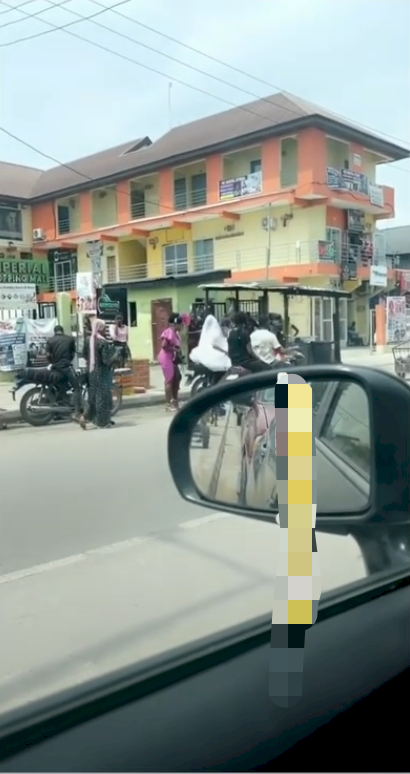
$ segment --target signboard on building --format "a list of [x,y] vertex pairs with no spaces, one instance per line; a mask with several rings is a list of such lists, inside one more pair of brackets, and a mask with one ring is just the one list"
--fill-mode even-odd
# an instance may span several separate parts
[[365,228],[365,215],[364,211],[360,210],[347,210],[347,225],[348,231],[359,233],[364,232]]
[[77,311],[80,313],[96,313],[96,289],[92,272],[81,272],[76,275],[77,307]]
[[384,207],[384,192],[382,187],[369,182],[369,196],[371,204],[376,205],[374,206]]
[[35,310],[37,307],[37,303],[36,286],[33,284],[22,284],[0,283],[0,309],[11,309],[20,311],[27,310]]
[[4,253],[0,253],[0,283],[23,284],[33,284],[40,287],[49,287],[50,275],[49,263],[46,258],[42,259],[10,259]]
[[10,372],[25,366],[27,354],[26,343],[26,330],[23,318],[6,321],[0,321],[0,371],[5,372]]
[[397,343],[406,339],[407,333],[406,298],[402,296],[388,296],[386,300],[386,314],[387,342],[388,344]]
[[97,313],[99,318],[107,322],[111,322],[114,321],[117,315],[121,314],[124,320],[125,324],[128,324],[127,290],[124,288],[118,288],[106,287],[101,290],[97,290]]
[[219,186],[219,195],[220,201],[226,201],[253,194],[257,194],[262,192],[262,171],[243,176],[220,181]]
[[86,242],[86,251],[87,257],[90,263],[90,268],[94,276],[94,282],[97,287],[102,287],[102,276],[103,268],[102,264],[103,260],[103,243],[99,240],[95,240]]
[[327,170],[327,184],[330,189],[361,193],[362,194],[368,196],[369,194],[369,184],[367,176],[349,169],[339,169],[328,167]]
[[370,285],[376,287],[387,287],[388,281],[388,277],[387,266],[380,265],[372,265],[370,268]]

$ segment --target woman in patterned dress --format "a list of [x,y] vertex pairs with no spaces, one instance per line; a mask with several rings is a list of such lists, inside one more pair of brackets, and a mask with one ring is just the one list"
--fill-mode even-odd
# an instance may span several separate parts
[[82,429],[86,429],[87,420],[91,422],[99,428],[111,428],[114,424],[111,418],[112,404],[112,370],[118,355],[113,344],[107,340],[105,333],[105,322],[99,319],[94,319],[92,327],[92,334],[89,341],[89,407],[79,421]]

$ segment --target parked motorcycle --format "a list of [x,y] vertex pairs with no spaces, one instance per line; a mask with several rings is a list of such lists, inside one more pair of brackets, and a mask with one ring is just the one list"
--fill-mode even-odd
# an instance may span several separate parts
[[[67,419],[74,414],[74,395],[72,387],[67,385],[64,400],[61,402],[61,394],[57,386],[57,375],[48,367],[46,368],[24,368],[16,375],[15,384],[11,392],[15,402],[17,392],[30,384],[35,385],[25,392],[21,399],[19,408],[22,419],[33,426],[45,426],[60,418]],[[86,370],[77,369],[77,373],[81,394],[81,404],[84,408],[88,403],[88,382]],[[113,401],[112,416],[118,412],[122,404],[122,389],[116,382],[113,386]]]

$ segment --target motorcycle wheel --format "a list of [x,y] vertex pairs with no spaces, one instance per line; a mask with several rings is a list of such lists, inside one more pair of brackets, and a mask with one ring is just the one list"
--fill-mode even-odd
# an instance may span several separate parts
[[20,413],[23,420],[27,423],[33,426],[44,426],[49,424],[52,422],[54,415],[52,410],[48,413],[36,413],[30,411],[30,404],[33,403],[39,406],[39,400],[43,392],[47,397],[51,397],[47,387],[36,386],[26,392],[21,399],[20,404]]
[[115,416],[119,411],[121,409],[123,396],[122,395],[122,390],[118,385],[114,385],[112,392],[112,405],[111,416]]

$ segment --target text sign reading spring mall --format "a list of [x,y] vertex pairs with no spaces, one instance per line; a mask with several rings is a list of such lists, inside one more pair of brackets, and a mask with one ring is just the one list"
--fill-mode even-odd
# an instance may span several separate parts
[[5,258],[4,254],[0,253],[0,283],[4,283],[17,284],[21,283],[26,284],[33,284],[39,286],[49,285],[49,264],[47,260],[12,260]]

